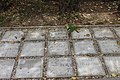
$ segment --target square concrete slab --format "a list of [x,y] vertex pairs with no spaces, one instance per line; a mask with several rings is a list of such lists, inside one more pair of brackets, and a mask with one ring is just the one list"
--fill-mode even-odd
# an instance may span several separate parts
[[78,41],[74,42],[73,46],[74,45],[75,54],[79,55],[82,54],[88,54],[88,53],[92,54],[96,54],[96,51],[93,44],[93,41],[83,40],[82,41]]
[[120,27],[116,28],[114,28],[114,29],[119,37],[120,37]]
[[120,74],[120,57],[118,56],[116,57],[104,57],[105,63],[107,67],[111,74]]
[[68,38],[67,34],[67,30],[60,28],[56,28],[54,29],[50,29],[48,34],[48,38],[51,39],[67,39]]
[[11,76],[11,75],[14,65],[15,60],[11,59],[12,60],[0,60],[0,79],[5,78],[10,78]]
[[85,28],[81,28],[77,31],[79,31],[79,33],[75,31],[72,33],[72,39],[76,39],[85,38],[91,38],[91,33],[90,35],[89,29]]
[[71,58],[49,58],[48,60],[47,73],[47,77],[70,77],[74,75],[73,72],[72,63]]
[[16,57],[17,55],[20,44],[18,43],[0,43],[0,57]]
[[105,38],[105,37],[109,38],[114,37],[113,33],[111,32],[109,28],[93,28],[94,32],[96,38]]
[[41,40],[45,39],[45,37],[46,31],[42,29],[38,29],[36,30],[32,30],[28,31],[26,38],[26,40]]
[[3,35],[2,41],[21,41],[22,36],[23,38],[24,32],[20,31],[7,31],[4,36]]
[[98,58],[92,57],[77,57],[76,59],[77,63],[78,73],[79,76],[87,76],[100,75],[105,75],[105,73],[102,67],[101,63]]
[[23,46],[22,53],[21,51],[21,56],[44,56],[44,54],[45,42],[25,42]]
[[18,64],[18,65],[15,76],[17,78],[31,78],[42,77],[43,65],[43,58],[39,59],[20,59],[20,60]]
[[104,53],[120,53],[120,45],[118,45],[116,40],[99,40],[98,42],[100,46],[101,52]]
[[69,47],[68,46],[68,42],[66,41],[49,41],[48,44],[48,55],[65,55],[69,54],[68,50],[69,51],[68,49]]

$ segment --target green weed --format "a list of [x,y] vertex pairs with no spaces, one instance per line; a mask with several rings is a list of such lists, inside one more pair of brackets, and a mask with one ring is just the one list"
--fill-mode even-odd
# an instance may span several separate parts
[[65,26],[70,34],[71,33],[74,31],[75,31],[79,33],[77,30],[79,28],[74,24],[71,23],[66,25]]

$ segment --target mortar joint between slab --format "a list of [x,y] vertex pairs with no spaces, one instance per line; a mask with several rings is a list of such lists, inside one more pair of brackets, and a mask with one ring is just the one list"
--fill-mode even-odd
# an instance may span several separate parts
[[120,42],[120,37],[118,36],[116,31],[112,28],[110,28],[112,32],[115,36],[118,42],[119,40]]
[[91,34],[94,45],[95,51],[96,49],[97,54],[101,55],[101,53],[98,47],[97,38],[96,38],[93,30],[91,29],[93,28],[89,28],[89,30]]
[[115,38],[119,38],[119,37],[116,32],[111,26],[110,28],[109,28],[115,37]]
[[[90,27],[89,29],[92,36],[93,40],[95,44],[95,48],[97,52],[97,53],[101,54],[98,56],[102,65],[102,67],[104,70],[106,75],[109,75],[109,73],[107,69],[107,65],[106,67],[105,62],[103,58],[103,54],[102,54],[101,50],[97,41],[97,37],[96,39],[95,34],[92,28]],[[101,55],[101,56],[100,57],[100,55]]]
[[45,40],[44,53],[43,66],[43,71],[42,72],[43,76],[42,74],[43,78],[41,79],[45,80],[47,77],[47,60],[48,56],[47,58],[48,50],[48,29],[46,29]]
[[68,37],[70,49],[69,50],[71,51],[69,51],[71,55],[72,61],[72,67],[74,71],[74,75],[72,76],[78,76],[78,72],[76,59],[76,55],[73,48],[73,44],[72,37],[71,33],[68,33]]
[[6,32],[6,30],[2,31],[1,30],[1,34],[0,37],[1,35],[0,40],[1,41]]
[[[14,79],[15,78],[16,70],[18,65],[18,61],[19,61],[22,49],[24,44],[24,40],[22,40],[21,39],[20,44],[17,54],[18,53],[15,59],[15,61],[11,75],[10,79]],[[23,37],[26,37],[26,34],[28,33],[24,33]]]

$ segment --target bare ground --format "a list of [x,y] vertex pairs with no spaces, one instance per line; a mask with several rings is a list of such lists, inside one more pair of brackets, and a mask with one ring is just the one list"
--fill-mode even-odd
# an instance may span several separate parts
[[34,26],[47,25],[64,25],[68,23],[73,23],[79,25],[90,25],[107,24],[120,24],[120,13],[117,12],[117,10],[119,2],[117,1],[106,2],[96,1],[88,1],[80,2],[79,7],[79,9],[75,12],[70,12],[72,13],[67,12],[60,14],[59,13],[60,10],[59,9],[58,2],[52,1],[51,1],[48,3],[43,2],[37,3],[35,1],[27,0],[25,3],[25,0],[18,2],[17,5],[14,5],[9,9],[0,13],[0,26],[6,26],[10,27],[19,26],[31,26],[36,25]]

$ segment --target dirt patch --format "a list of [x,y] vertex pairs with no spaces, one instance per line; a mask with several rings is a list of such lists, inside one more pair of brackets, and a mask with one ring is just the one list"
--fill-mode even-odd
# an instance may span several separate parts
[[10,27],[19,26],[31,26],[36,25],[34,26],[41,25],[64,25],[68,23],[74,23],[79,25],[92,24],[90,25],[97,24],[95,25],[102,24],[119,24],[120,22],[120,15],[117,11],[118,6],[119,2],[117,1],[102,2],[100,1],[88,1],[80,2],[79,5],[79,9],[75,12],[70,12],[72,13],[67,12],[60,14],[59,15],[60,10],[58,4],[58,2],[54,1],[50,1],[49,3],[45,2],[40,2],[38,3],[34,0],[35,1],[27,0],[22,0],[18,2],[16,6],[13,6],[8,10],[0,13],[0,26],[12,26]]

